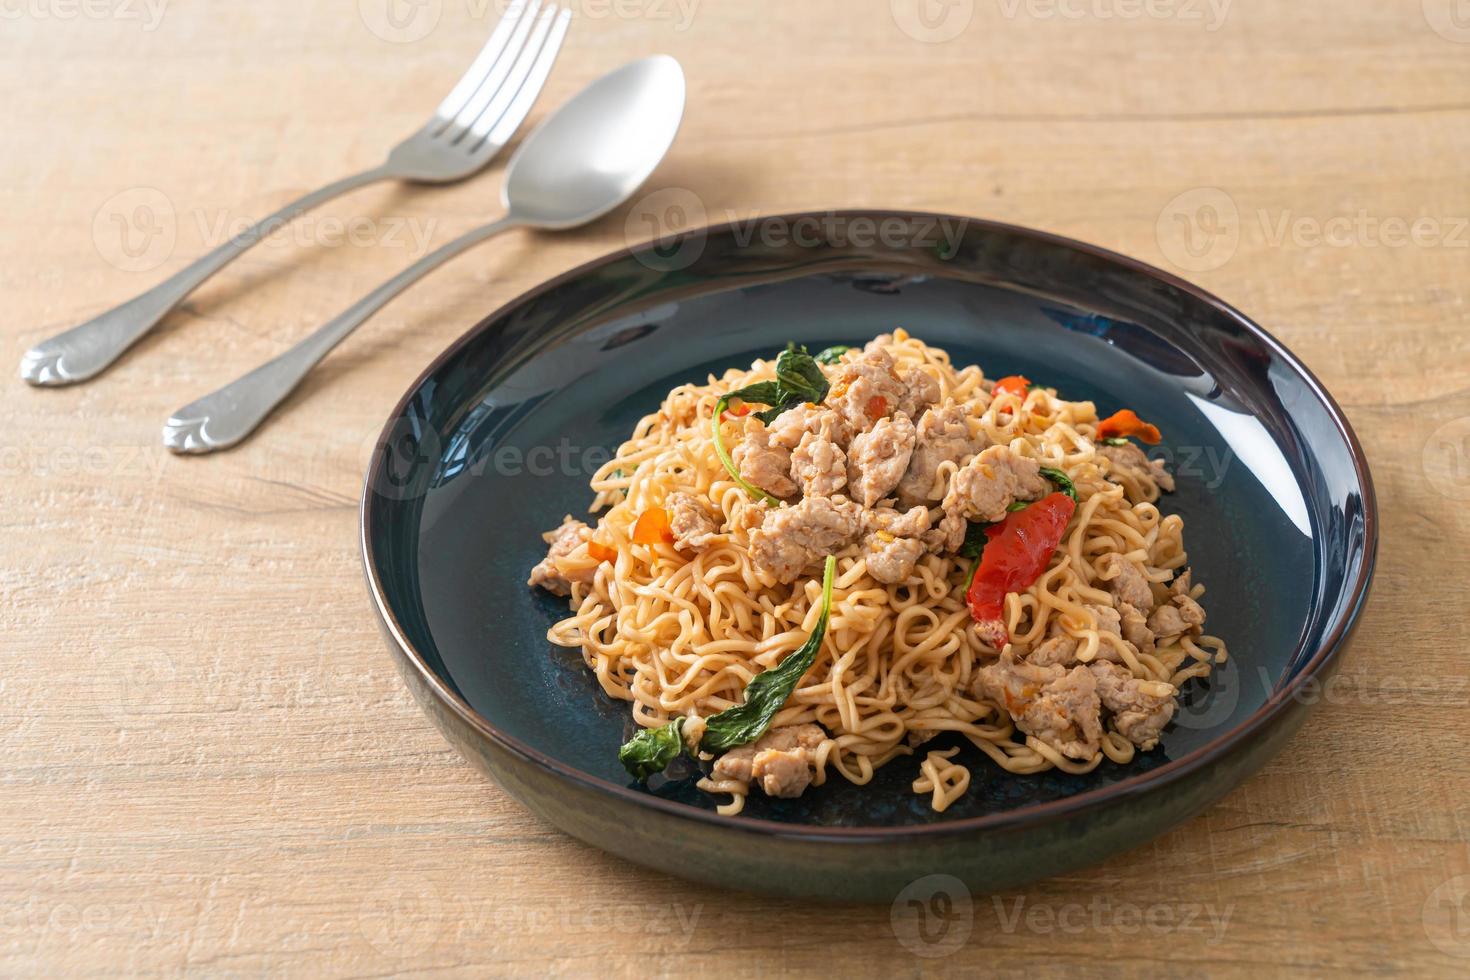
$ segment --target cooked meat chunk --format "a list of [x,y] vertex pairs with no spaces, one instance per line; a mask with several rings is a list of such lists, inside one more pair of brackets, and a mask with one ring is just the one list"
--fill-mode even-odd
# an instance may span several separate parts
[[1026,661],[1036,666],[1043,667],[1069,664],[1075,659],[1079,641],[1064,632],[1058,631],[1050,635],[1025,657]]
[[804,403],[782,412],[769,426],[769,441],[771,445],[788,450],[795,450],[806,435],[829,430],[831,439],[843,447],[850,440],[850,432],[842,417],[832,410]]
[[807,567],[842,549],[856,540],[861,528],[861,508],[846,499],[808,496],[795,505],[770,511],[762,525],[750,533],[750,549],[753,562],[757,568],[771,573],[782,583],[794,582]]
[[866,351],[854,361],[843,364],[840,378],[832,387],[827,401],[843,418],[855,433],[868,430],[880,419],[892,414],[909,395],[908,388],[898,374],[892,357],[882,347]]
[[703,551],[718,534],[718,526],[706,509],[693,495],[685,492],[676,492],[670,496],[671,527],[676,548],[686,551]]
[[1094,604],[1087,604],[1087,608],[1094,614],[1099,632],[1103,632],[1121,635],[1120,623],[1121,619],[1119,611],[1109,606]]
[[1121,620],[1121,636],[1143,653],[1152,653],[1155,647],[1153,631],[1149,628],[1145,617],[1137,608],[1125,602],[1120,604]]
[[770,444],[768,428],[757,417],[746,417],[744,441],[732,451],[732,459],[737,465],[742,478],[775,497],[786,498],[794,496],[798,487],[791,477],[791,450]]
[[1084,760],[1092,758],[1099,749],[1102,732],[1099,701],[1094,677],[1086,666],[1076,666],[1069,672],[1060,666],[1039,666],[1007,657],[977,672],[977,693],[1006,708],[1022,731],[1039,739],[1069,758]]
[[1116,553],[1110,553],[1103,558],[1099,565],[1099,571],[1108,589],[1119,603],[1131,605],[1140,613],[1146,614],[1153,609],[1155,602],[1150,584],[1140,566]]
[[908,578],[926,549],[922,537],[929,526],[929,515],[927,509],[921,506],[902,513],[887,507],[863,512],[865,558],[868,572],[877,581],[884,584],[895,584]]
[[1156,745],[1161,731],[1169,722],[1175,710],[1175,689],[1166,682],[1140,680],[1125,669],[1106,662],[1090,664],[1088,668],[1096,680],[1097,693],[1102,703],[1113,715],[1113,727],[1141,749],[1150,750]]
[[896,584],[905,580],[912,574],[925,549],[922,539],[885,537],[886,532],[879,532],[864,540],[867,551],[865,556],[867,570],[874,580],[884,584]]
[[767,749],[756,753],[752,767],[752,777],[768,796],[783,798],[798,798],[811,782],[812,774],[806,751],[802,749],[790,750]]
[[720,758],[713,767],[713,778],[733,780],[748,783],[754,780],[767,795],[779,797],[797,797],[811,782],[815,751],[828,737],[819,726],[810,723],[773,729],[753,743],[735,748]]
[[1096,449],[1099,455],[1110,461],[1109,475],[1124,486],[1126,495],[1131,502],[1136,503],[1156,498],[1156,494],[1142,492],[1149,481],[1153,481],[1161,490],[1171,492],[1175,489],[1175,482],[1162,460],[1149,460],[1145,453],[1133,442],[1117,445],[1099,444]]
[[847,456],[836,442],[832,420],[822,420],[818,431],[807,431],[802,435],[799,445],[791,454],[791,474],[799,484],[803,493],[808,496],[830,496],[843,489],[847,482]]
[[1147,626],[1153,635],[1161,639],[1174,637],[1187,632],[1198,633],[1203,625],[1205,618],[1204,610],[1198,603],[1187,595],[1175,593],[1171,595],[1168,604],[1158,606],[1148,617]]
[[872,508],[896,487],[909,465],[916,441],[915,428],[908,415],[898,412],[890,418],[882,418],[869,430],[854,437],[849,448],[847,481],[851,487],[850,496],[865,508]]
[[900,399],[897,409],[912,419],[918,418],[931,406],[939,401],[941,392],[938,382],[920,367],[910,367],[899,371],[900,378],[905,388],[905,393]]
[[916,443],[908,468],[898,485],[898,498],[901,505],[906,507],[938,501],[944,494],[943,488],[934,488],[939,467],[946,462],[962,464],[975,453],[985,448],[988,441],[984,435],[971,433],[964,407],[953,402],[945,406],[924,411],[916,427]]
[[1049,483],[1039,474],[1040,464],[1036,460],[1018,455],[1007,446],[993,446],[980,453],[954,474],[942,505],[944,515],[932,544],[938,545],[935,550],[952,553],[962,545],[967,521],[996,522],[1003,520],[1010,505],[1019,500],[1033,500],[1047,494]]
[[532,569],[527,584],[532,587],[539,586],[557,595],[570,596],[572,582],[591,582],[595,574],[596,563],[589,560],[581,565],[564,561],[576,550],[591,538],[591,527],[567,514],[561,526],[542,535],[549,546],[547,556]]

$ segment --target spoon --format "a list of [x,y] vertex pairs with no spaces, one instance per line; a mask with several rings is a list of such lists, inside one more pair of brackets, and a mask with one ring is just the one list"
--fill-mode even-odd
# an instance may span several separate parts
[[633,62],[593,82],[533,130],[508,164],[501,195],[506,215],[441,247],[373,291],[286,352],[226,386],[175,412],[163,428],[163,442],[173,452],[201,454],[228,448],[244,440],[296,388],[314,366],[354,330],[397,295],[436,267],[484,240],[514,227],[561,231],[589,223],[625,202],[648,178],[670,148],[680,124],[686,100],[683,70],[674,58],[660,55]]

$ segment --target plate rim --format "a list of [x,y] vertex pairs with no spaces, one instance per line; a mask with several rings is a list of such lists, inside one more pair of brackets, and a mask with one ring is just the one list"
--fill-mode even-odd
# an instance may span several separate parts
[[[1286,705],[1336,659],[1358,626],[1375,574],[1379,540],[1379,518],[1376,492],[1364,449],[1340,405],[1310,369],[1273,335],[1226,301],[1171,272],[1113,250],[1056,233],[1000,221],[933,211],[852,208],[803,211],[759,216],[761,220],[794,222],[817,218],[859,219],[948,220],[1069,249],[1155,279],[1214,308],[1289,364],[1326,408],[1335,428],[1348,447],[1363,498],[1363,561],[1352,585],[1345,614],[1288,685],[1273,692],[1249,717],[1190,753],[1102,787],[1008,811],[933,823],[886,826],[836,826],[784,822],[737,815],[727,816],[610,782],[561,762],[501,730],[472,707],[436,674],[406,635],[391,608],[376,570],[370,523],[373,474],[379,471],[393,429],[424,383],[489,326],[510,311],[566,283],[646,249],[651,242],[639,242],[597,256],[520,293],[480,319],[430,361],[396,402],[376,440],[366,469],[359,506],[360,555],[374,610],[404,663],[411,664],[424,688],[465,724],[519,760],[618,800],[720,829],[812,841],[889,843],[906,838],[929,840],[1042,825],[1095,810],[1175,784],[1234,751],[1244,740],[1281,721]],[[714,223],[680,233],[679,239],[729,234],[750,218]]]

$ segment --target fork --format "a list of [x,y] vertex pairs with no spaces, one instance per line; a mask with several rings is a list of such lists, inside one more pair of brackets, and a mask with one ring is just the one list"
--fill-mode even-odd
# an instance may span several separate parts
[[38,344],[23,356],[19,372],[24,380],[36,386],[60,386],[84,381],[100,373],[147,333],[205,281],[286,221],[348,191],[390,179],[443,185],[465,179],[484,168],[499,153],[532,108],[563,42],[571,9],[538,0],[514,0],[477,57],[425,126],[394,148],[382,165],[334,182],[291,203],[237,235],[149,291],[81,325]]

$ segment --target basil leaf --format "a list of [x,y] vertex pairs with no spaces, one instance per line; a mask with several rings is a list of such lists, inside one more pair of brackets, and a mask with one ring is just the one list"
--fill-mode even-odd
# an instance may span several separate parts
[[804,346],[799,348],[793,341],[776,361],[777,382],[789,401],[796,400],[820,404],[829,392],[830,384],[815,359],[811,357]]
[[815,360],[819,363],[829,365],[837,364],[842,355],[853,348],[847,345],[834,345],[823,350],[815,356]]
[[738,399],[743,402],[765,405],[774,405],[780,403],[782,396],[778,383],[771,381],[765,381],[756,383],[728,393],[724,396],[727,401]]
[[699,747],[704,751],[720,754],[760,738],[768,729],[772,720],[791,695],[801,678],[814,662],[828,626],[836,559],[830,555],[825,561],[820,611],[816,626],[805,644],[797,651],[789,655],[777,666],[759,674],[747,685],[744,703],[721,712],[709,718]]
[[662,727],[643,729],[620,748],[618,755],[619,760],[633,777],[641,782],[646,782],[651,776],[663,771],[683,751],[682,726],[684,720],[681,715]]
[[1070,497],[1075,503],[1078,499],[1074,483],[1063,471],[1053,468],[1041,468],[1039,472],[1044,477],[1057,485],[1060,491]]
[[746,400],[758,400],[772,407],[755,415],[769,426],[783,412],[801,403],[808,402],[818,405],[827,395],[830,385],[820,367],[805,349],[793,343],[777,357],[775,391],[763,398],[750,398]]
[[984,532],[988,524],[974,522],[968,522],[963,543],[957,554],[964,558],[978,559],[988,540]]

